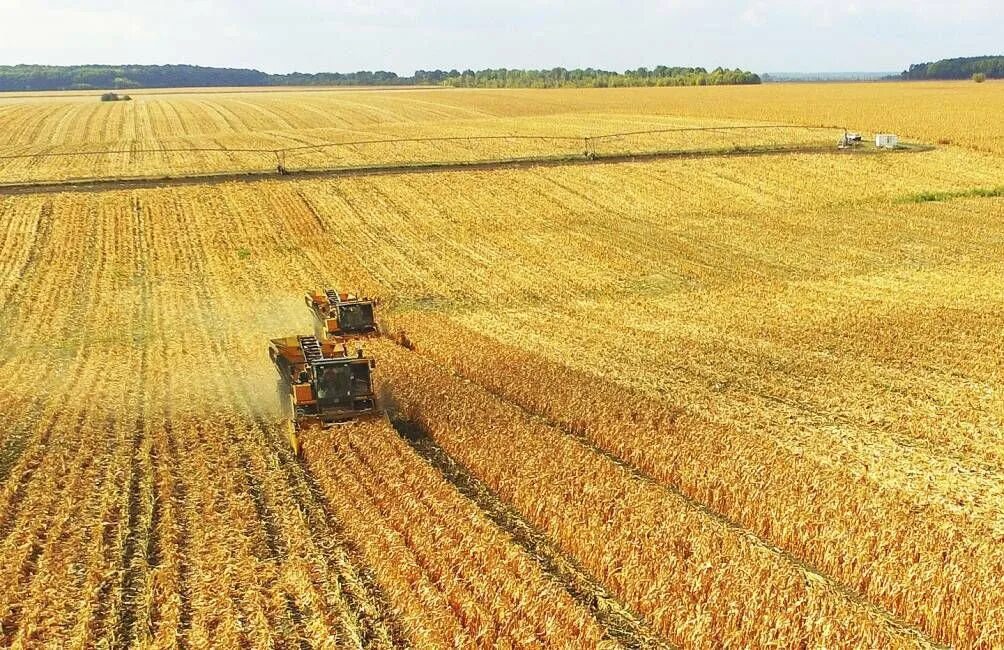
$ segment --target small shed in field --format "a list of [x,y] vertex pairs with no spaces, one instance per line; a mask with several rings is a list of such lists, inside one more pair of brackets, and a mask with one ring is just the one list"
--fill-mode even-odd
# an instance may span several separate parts
[[898,146],[898,136],[894,134],[876,134],[876,138],[875,143],[877,148],[886,148],[893,149]]

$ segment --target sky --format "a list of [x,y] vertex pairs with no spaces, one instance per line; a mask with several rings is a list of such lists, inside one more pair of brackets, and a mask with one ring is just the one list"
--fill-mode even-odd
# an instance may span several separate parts
[[720,66],[762,72],[900,71],[912,63],[951,57],[1004,53],[1004,25],[998,0],[705,0],[574,0],[415,0],[406,3],[354,0],[324,2],[316,0],[150,0],[78,2],[31,0],[0,0],[0,64],[172,63],[255,68],[269,73],[372,70],[390,70],[407,76],[417,69],[593,67],[616,70],[659,65]]

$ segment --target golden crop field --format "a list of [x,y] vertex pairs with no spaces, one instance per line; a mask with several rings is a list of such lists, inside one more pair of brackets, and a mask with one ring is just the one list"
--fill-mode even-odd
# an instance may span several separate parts
[[[709,88],[138,93],[133,101],[103,105],[91,96],[32,95],[0,100],[0,647],[827,648],[1001,647],[1004,643],[1004,217],[1004,84],[804,84]],[[740,156],[717,150],[680,158],[438,171],[128,186],[58,186],[60,179],[199,174],[254,168],[253,155],[7,158],[2,155],[209,146],[251,149],[360,139],[517,135],[575,137],[666,128],[750,125],[839,126],[863,132],[891,131],[931,149],[885,153],[795,152]],[[312,330],[303,292],[329,285],[378,297],[383,337],[368,342],[383,416],[307,435],[300,459],[288,446],[267,340]],[[441,142],[402,153],[373,147],[341,162],[309,158],[303,167],[559,155],[559,150]],[[623,150],[706,148],[690,132],[627,140]]]
[[[279,162],[292,169],[318,169],[376,165],[578,156],[585,149],[606,154],[808,144],[834,144],[842,128],[871,132],[894,130],[909,139],[991,153],[1004,153],[1004,127],[982,117],[1004,111],[1004,100],[997,84],[984,87],[927,83],[908,84],[823,84],[802,88],[782,85],[751,88],[658,88],[566,90],[543,94],[533,90],[397,90],[268,92],[241,90],[172,93],[140,91],[131,102],[101,103],[93,96],[26,95],[0,99],[0,184],[108,177],[164,176],[273,171]],[[787,128],[647,134],[606,138],[584,142],[584,138],[641,131],[740,126],[780,126]]]

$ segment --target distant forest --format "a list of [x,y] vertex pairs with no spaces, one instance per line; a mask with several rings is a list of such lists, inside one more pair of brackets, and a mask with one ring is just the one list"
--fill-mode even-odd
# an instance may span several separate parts
[[621,73],[590,68],[574,69],[555,68],[550,70],[488,69],[475,72],[470,70],[457,74],[454,70],[441,82],[445,85],[456,87],[505,88],[604,87],[649,86],[687,86],[760,84],[761,80],[758,75],[746,71],[717,68],[709,72],[703,68],[657,66],[651,70],[643,67]]
[[909,80],[940,79],[948,80],[955,79],[971,79],[973,75],[982,73],[988,78],[1004,78],[1004,56],[983,56],[975,57],[945,59],[935,62],[914,64],[901,74],[901,78]]
[[382,86],[439,85],[461,87],[500,88],[505,87],[526,88],[651,86],[759,84],[761,77],[750,72],[734,70],[658,66],[652,69],[640,68],[620,73],[589,68],[569,70],[562,67],[544,70],[489,69],[478,71],[418,70],[409,78],[385,71],[364,71],[349,73],[314,73],[269,74],[257,70],[206,67],[186,65],[134,65],[112,66],[98,65],[64,66],[16,65],[0,67],[0,91],[85,90],[109,90],[143,88],[253,86]]

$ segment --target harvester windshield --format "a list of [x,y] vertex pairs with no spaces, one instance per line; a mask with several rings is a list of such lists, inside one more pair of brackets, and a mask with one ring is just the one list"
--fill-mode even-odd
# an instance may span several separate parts
[[370,385],[370,369],[368,363],[342,363],[332,364],[315,364],[316,392],[318,402],[322,407],[335,405],[348,404],[356,397],[366,396],[371,392]]
[[348,332],[362,332],[370,330],[374,328],[374,321],[373,304],[366,302],[354,304],[346,304],[340,305],[338,314],[339,324],[342,330]]

